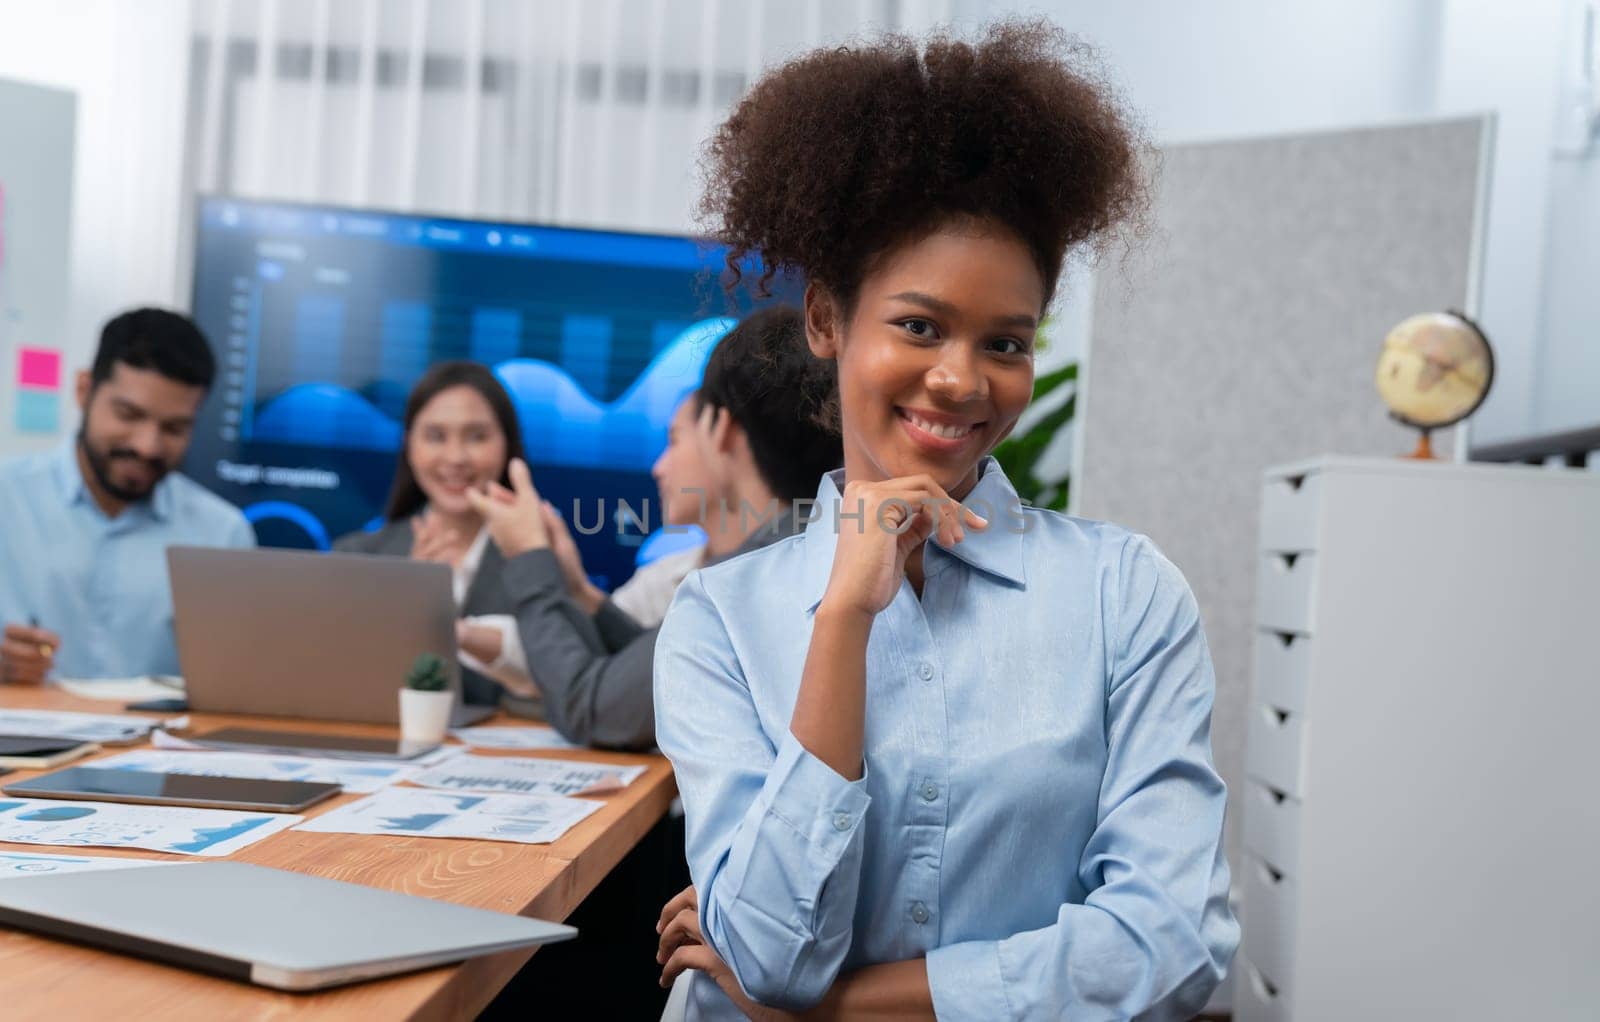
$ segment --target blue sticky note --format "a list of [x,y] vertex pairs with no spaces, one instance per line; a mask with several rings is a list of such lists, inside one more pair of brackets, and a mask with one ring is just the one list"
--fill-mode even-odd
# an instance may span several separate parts
[[19,388],[16,392],[16,405],[15,426],[19,433],[54,433],[58,430],[59,416],[59,391]]

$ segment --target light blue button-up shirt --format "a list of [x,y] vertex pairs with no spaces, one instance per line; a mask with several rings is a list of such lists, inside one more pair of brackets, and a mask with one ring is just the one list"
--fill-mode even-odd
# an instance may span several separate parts
[[179,673],[165,550],[170,545],[254,547],[254,532],[239,510],[184,476],[169,473],[155,488],[149,500],[130,505],[114,518],[107,517],[89,494],[76,458],[74,441],[53,452],[21,457],[0,465],[0,622],[25,625],[34,620],[63,638],[51,676],[65,678],[114,677]]
[[[1213,768],[1208,734],[1215,681],[1195,602],[1181,573],[1145,538],[1117,527],[1023,507],[991,459],[966,503],[992,522],[950,550],[928,544],[921,601],[907,582],[872,627],[868,649],[864,777],[849,783],[803,748],[788,730],[817,607],[832,569],[842,473],[823,479],[817,497],[820,516],[802,535],[690,575],[680,589],[658,639],[655,672],[658,742],[674,765],[687,816],[689,865],[699,892],[702,932],[753,998],[770,1005],[801,1009],[819,1000],[843,970],[924,956],[937,1016],[945,1020],[1187,1018],[1200,1008],[1226,971],[1238,941],[1221,841],[1226,788]],[[713,982],[693,974],[690,1019],[740,1018]]]

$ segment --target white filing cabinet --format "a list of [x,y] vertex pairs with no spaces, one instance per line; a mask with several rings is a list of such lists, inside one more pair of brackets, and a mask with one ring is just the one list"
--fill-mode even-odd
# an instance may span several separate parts
[[1243,934],[1236,971],[1235,1014],[1241,1020],[1600,1020],[1600,474],[1573,470],[1326,457],[1270,470],[1263,479],[1254,666],[1244,790],[1232,794],[1244,820],[1237,883]]

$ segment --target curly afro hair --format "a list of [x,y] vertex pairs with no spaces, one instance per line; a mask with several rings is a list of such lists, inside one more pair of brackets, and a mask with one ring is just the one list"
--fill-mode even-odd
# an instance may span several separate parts
[[810,52],[762,76],[708,143],[702,167],[706,187],[699,209],[704,226],[729,248],[727,281],[730,292],[740,280],[739,262],[759,257],[758,295],[778,270],[796,270],[851,309],[862,279],[886,251],[957,221],[1001,225],[1028,246],[1042,277],[1048,305],[1068,250],[1080,242],[1106,237],[1107,228],[1142,215],[1147,191],[1139,160],[1145,138],[1096,69],[1086,48],[1043,20],[992,25],[976,44],[937,35],[923,46],[904,36]]

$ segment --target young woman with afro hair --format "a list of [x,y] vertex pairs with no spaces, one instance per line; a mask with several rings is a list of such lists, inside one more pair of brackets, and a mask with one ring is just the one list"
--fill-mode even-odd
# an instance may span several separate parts
[[1025,507],[989,453],[1013,428],[1031,399],[1035,337],[1070,249],[1143,212],[1142,139],[1075,43],[1044,24],[1001,23],[976,42],[894,39],[811,52],[761,78],[709,143],[704,211],[736,264],[803,274],[807,341],[815,356],[836,361],[844,468],[820,480],[815,518],[801,535],[689,576],[661,631],[654,670],[658,742],[673,762],[684,804],[693,886],[666,906],[660,923],[664,983],[687,972],[687,1018],[1073,1019],[1190,1018],[1222,979],[1238,942],[1221,842],[1226,791],[1212,764],[1209,731],[1215,681],[1195,602],[1181,573],[1145,538],[1120,527]]

